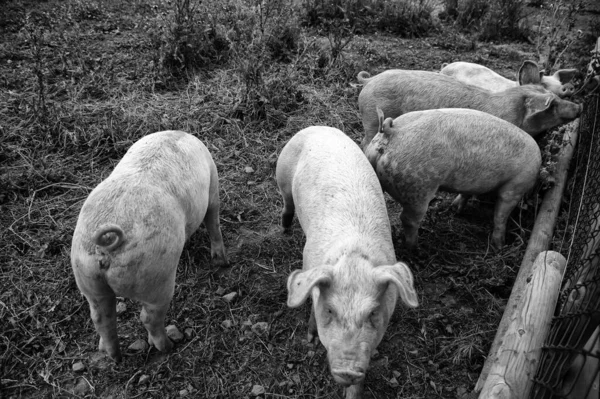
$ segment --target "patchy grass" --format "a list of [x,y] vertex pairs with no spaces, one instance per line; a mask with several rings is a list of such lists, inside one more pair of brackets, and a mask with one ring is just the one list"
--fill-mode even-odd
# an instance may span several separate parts
[[[281,148],[296,131],[313,124],[338,127],[358,142],[363,131],[356,105],[358,93],[355,77],[360,70],[375,72],[390,68],[438,70],[442,63],[460,59],[482,63],[502,71],[516,70],[521,61],[500,47],[472,45],[472,37],[442,34],[418,40],[385,35],[356,36],[333,57],[331,40],[301,28],[257,30],[255,8],[238,9],[249,18],[229,37],[223,21],[206,20],[212,31],[153,31],[172,8],[165,2],[72,0],[61,2],[5,2],[0,20],[0,315],[0,392],[2,397],[168,397],[185,396],[212,398],[250,397],[254,385],[261,385],[269,398],[341,397],[341,388],[330,378],[323,346],[306,343],[308,307],[287,310],[285,282],[291,270],[301,267],[304,236],[296,221],[291,236],[280,235],[278,227],[281,200],[274,181],[274,166]],[[69,261],[72,233],[80,207],[91,190],[107,176],[132,143],[148,133],[168,129],[184,130],[201,138],[212,152],[220,174],[223,232],[232,267],[220,270],[209,266],[209,240],[203,229],[191,236],[178,265],[177,286],[167,320],[187,335],[171,354],[126,352],[123,364],[115,365],[96,352],[98,337],[89,316],[87,303],[76,288]],[[400,207],[387,198],[398,259],[406,261],[414,272],[421,305],[416,310],[397,309],[366,377],[366,397],[458,398],[474,386],[511,288],[533,222],[532,211],[515,211],[508,227],[507,247],[496,255],[489,248],[493,203],[472,200],[463,216],[449,212],[450,197],[441,193],[431,206],[420,233],[421,252],[411,255],[401,246]],[[119,338],[123,349],[145,335],[137,304],[123,299],[124,310],[119,316]],[[228,39],[227,52],[212,52],[211,47],[202,47],[205,57],[196,59],[182,44],[188,34],[194,40]],[[228,304],[222,297],[235,291],[237,298]],[[243,43],[250,43],[256,51],[243,53]],[[533,51],[524,44],[518,44],[522,54]],[[73,364],[83,362],[83,370],[73,371]]]

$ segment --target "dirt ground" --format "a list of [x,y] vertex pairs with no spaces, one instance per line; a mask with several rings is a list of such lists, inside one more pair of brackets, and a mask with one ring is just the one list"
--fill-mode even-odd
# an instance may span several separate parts
[[[167,397],[230,398],[341,398],[343,392],[330,376],[324,347],[306,341],[309,307],[286,308],[286,280],[291,271],[301,267],[304,236],[296,219],[291,236],[282,235],[278,226],[281,201],[274,179],[275,162],[282,147],[295,132],[310,125],[336,126],[359,143],[363,133],[356,102],[360,90],[355,77],[363,69],[373,74],[391,68],[438,70],[443,62],[462,61],[478,62],[512,78],[524,59],[538,59],[533,43],[485,43],[447,28],[423,38],[408,39],[380,33],[354,37],[337,65],[324,69],[316,65],[329,41],[308,31],[304,34],[305,56],[295,64],[275,65],[269,70],[278,78],[264,77],[266,86],[284,82],[298,101],[285,111],[268,98],[266,119],[253,121],[231,111],[241,96],[238,69],[228,64],[192,75],[186,84],[166,84],[155,71],[152,43],[148,39],[156,13],[149,2],[3,2],[5,16],[0,19],[0,348],[0,397],[71,397],[134,398]],[[140,305],[124,298],[119,301],[119,340],[126,357],[118,366],[97,351],[98,340],[85,299],[77,289],[70,266],[70,243],[80,207],[91,190],[109,174],[131,144],[148,133],[169,129],[185,130],[205,141],[217,164],[221,185],[221,223],[231,267],[221,269],[210,266],[210,244],[203,226],[186,244],[177,270],[177,286],[167,320],[185,334],[170,355],[148,349],[138,352],[127,347],[147,335],[139,319]],[[524,252],[543,190],[539,188],[513,213],[508,226],[506,248],[495,253],[489,245],[494,200],[472,200],[462,215],[450,211],[451,195],[440,193],[431,204],[419,234],[419,253],[410,253],[403,247],[399,205],[386,196],[397,258],[407,263],[413,272],[421,306],[412,310],[398,306],[369,369],[365,383],[365,398],[464,398],[473,390],[503,311]],[[590,0],[577,22],[584,35],[566,54],[566,65],[583,69],[589,60],[590,36],[597,33],[598,5]],[[31,23],[22,19],[29,12]]]

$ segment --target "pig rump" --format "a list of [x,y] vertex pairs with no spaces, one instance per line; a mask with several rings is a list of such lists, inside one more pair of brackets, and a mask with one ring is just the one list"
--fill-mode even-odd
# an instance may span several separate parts
[[208,150],[200,140],[184,132],[168,131],[150,134],[134,143],[110,175],[91,192],[82,207],[73,236],[71,251],[71,262],[77,285],[88,301],[92,320],[100,337],[99,348],[118,362],[121,358],[117,333],[116,296],[123,296],[143,303],[140,318],[148,332],[148,342],[161,351],[168,351],[174,346],[165,333],[164,319],[174,292],[176,268],[186,239],[204,222],[211,240],[211,254],[216,264],[227,264],[218,216],[219,212],[218,179],[216,167]]

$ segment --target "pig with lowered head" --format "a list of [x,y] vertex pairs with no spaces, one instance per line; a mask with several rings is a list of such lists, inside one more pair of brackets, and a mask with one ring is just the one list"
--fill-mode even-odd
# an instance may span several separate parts
[[[534,139],[519,128],[497,117],[477,110],[461,109],[438,109],[406,113],[395,119],[385,117],[379,109],[380,131],[365,149],[365,154],[375,170],[384,190],[402,205],[401,221],[404,229],[407,247],[416,248],[418,229],[430,203],[438,189],[468,195],[496,192],[497,198],[494,213],[494,225],[491,242],[495,249],[499,249],[504,245],[506,225],[509,216],[524,194],[533,187],[537,179],[541,162],[540,150]],[[455,201],[460,209],[464,204],[464,196],[459,196]]]
[[362,148],[366,146],[377,132],[379,124],[376,108],[380,108],[387,117],[395,118],[403,114],[414,111],[443,108],[466,108],[486,112],[514,124],[533,136],[576,118],[581,112],[582,106],[562,99],[538,85],[540,78],[537,68],[524,68],[521,73],[524,85],[510,88],[501,92],[494,93],[482,88],[464,83],[443,74],[425,71],[389,70],[370,78],[367,72],[359,72],[358,79],[364,86],[359,95],[358,102],[365,133]]
[[[526,60],[521,66],[517,75],[517,81],[513,81],[502,76],[487,67],[478,64],[466,62],[455,62],[448,64],[444,64],[440,73],[454,78],[465,83],[473,85],[495,92],[503,91],[509,88],[525,84],[521,79],[523,69],[530,68],[538,70],[537,64],[532,61]],[[540,84],[547,90],[562,98],[573,95],[575,91],[575,87],[570,82],[577,73],[578,69],[562,69],[547,77],[540,72]]]
[[226,264],[227,260],[219,224],[219,185],[216,167],[208,150],[200,140],[189,134],[178,131],[165,131],[147,135],[132,145],[110,175],[93,190],[83,204],[73,236],[71,252],[71,262],[77,285],[89,302],[91,317],[100,336],[99,351],[105,351],[118,362],[122,359],[117,334],[116,295],[142,302],[140,318],[148,333],[148,342],[161,351],[169,351],[173,344],[165,333],[164,319],[174,293],[176,269],[185,241],[204,221],[210,237],[212,256],[216,264]]
[[373,351],[381,341],[399,297],[409,307],[416,307],[418,303],[411,272],[406,264],[396,261],[384,196],[375,172],[357,145],[341,131],[332,127],[314,126],[298,132],[283,148],[276,165],[276,180],[283,199],[282,224],[284,231],[289,231],[295,212],[307,238],[303,253],[303,268],[292,272],[287,281],[289,307],[299,307],[311,296],[312,306],[308,335],[309,342],[317,331],[320,340],[327,350],[330,369],[336,382],[346,387],[346,398],[361,398],[363,382]]

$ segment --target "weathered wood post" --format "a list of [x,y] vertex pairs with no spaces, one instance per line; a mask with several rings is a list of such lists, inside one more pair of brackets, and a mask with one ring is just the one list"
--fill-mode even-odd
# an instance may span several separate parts
[[[540,302],[540,298],[526,299],[526,291],[533,275],[534,261],[540,253],[548,248],[553,232],[559,210],[563,192],[566,185],[568,168],[574,151],[579,123],[578,119],[568,124],[562,141],[567,143],[561,150],[557,156],[557,162],[555,176],[555,184],[546,194],[539,210],[533,230],[506,308],[500,323],[493,343],[475,388],[476,393],[481,392],[493,366],[500,361],[504,361],[501,356],[505,351],[518,350],[515,346],[513,349],[503,345],[510,327],[521,312],[522,307],[525,303]],[[545,336],[549,327],[551,317],[557,302],[546,303],[542,304],[550,310],[547,321],[537,321],[546,328]],[[529,379],[534,375],[526,375],[522,373],[520,378]],[[522,398],[518,396],[498,396],[505,398]],[[529,363],[537,364],[537,359],[530,359]],[[480,398],[490,398],[495,396],[485,396],[481,395]],[[542,331],[536,331],[536,335]]]
[[559,253],[552,251],[544,251],[538,255],[532,267],[532,273],[527,282],[520,301],[515,309],[505,311],[511,315],[506,330],[495,356],[495,361],[492,365],[478,398],[487,398],[520,399],[525,397],[528,392],[537,368],[537,363],[541,353],[541,347],[546,337],[550,327],[550,323],[560,291],[560,287],[567,260]]

